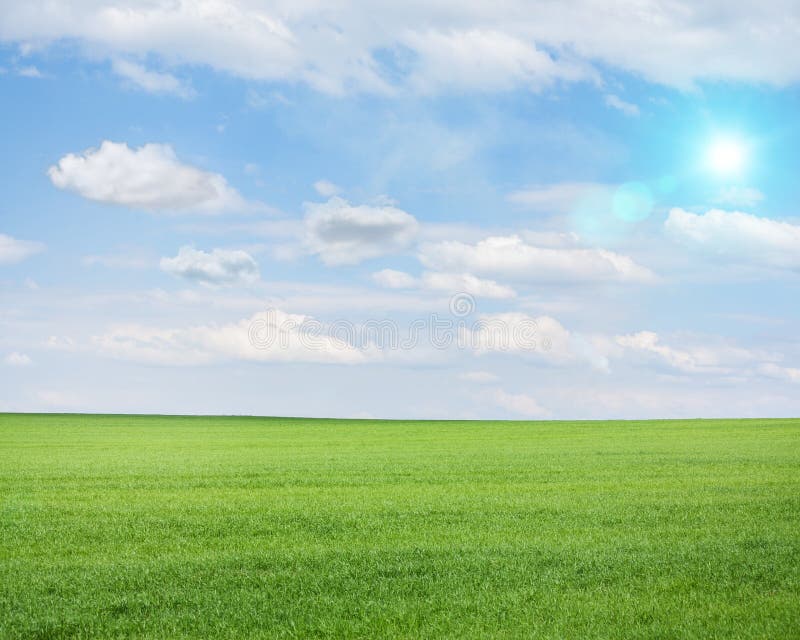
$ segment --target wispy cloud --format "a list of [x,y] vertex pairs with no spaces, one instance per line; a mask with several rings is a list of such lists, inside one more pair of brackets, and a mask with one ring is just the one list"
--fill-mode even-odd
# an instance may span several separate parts
[[724,188],[719,192],[714,200],[715,204],[725,205],[735,207],[753,207],[760,203],[765,199],[765,195],[759,190],[753,187],[732,186]]
[[4,357],[3,361],[6,365],[14,367],[26,367],[33,364],[33,360],[26,354],[18,352],[12,352]]
[[39,79],[44,78],[44,75],[36,66],[30,65],[17,69],[17,75],[28,78]]
[[[768,3],[755,9],[734,2],[717,6],[713,21],[688,0],[667,3],[645,2],[633,13],[622,2],[531,3],[513,0],[499,13],[480,3],[441,5],[408,4],[385,15],[363,2],[306,6],[303,11],[289,12],[268,4],[229,2],[204,5],[188,2],[153,2],[81,3],[65,13],[46,0],[0,4],[4,40],[18,43],[76,41],[93,54],[106,51],[112,59],[144,59],[149,54],[175,65],[204,66],[250,80],[301,82],[320,92],[339,95],[355,91],[393,95],[401,89],[421,92],[535,90],[559,82],[594,80],[606,69],[626,71],[654,82],[684,89],[705,80],[727,80],[788,85],[800,79],[800,62],[789,54],[797,39],[792,13],[784,3]],[[633,114],[631,104],[617,99],[622,110]]]
[[552,184],[537,185],[512,192],[506,197],[508,201],[523,208],[547,214],[562,214],[570,212],[580,200],[596,194],[607,195],[614,186],[593,182],[565,182]]
[[173,95],[185,99],[192,99],[197,95],[195,90],[188,84],[170,73],[150,70],[138,63],[123,59],[113,59],[112,68],[115,73],[122,78],[131,86],[149,93]]
[[624,100],[613,94],[608,94],[603,98],[606,105],[621,112],[627,116],[633,117],[637,117],[641,115],[639,106],[633,103]]
[[20,240],[4,234],[0,234],[0,264],[11,264],[19,262],[45,250],[43,243]]

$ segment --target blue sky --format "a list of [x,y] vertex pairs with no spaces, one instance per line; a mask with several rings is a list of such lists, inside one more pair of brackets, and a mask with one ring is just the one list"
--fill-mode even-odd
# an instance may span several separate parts
[[[91,411],[451,418],[602,418],[799,415],[798,274],[800,270],[800,155],[800,62],[795,54],[800,14],[795,3],[636,2],[507,3],[501,13],[490,3],[329,4],[208,0],[201,2],[0,3],[0,178],[4,195],[0,208],[0,411]],[[391,323],[401,335],[434,317],[446,320],[464,344],[432,345],[429,334],[410,348],[383,343],[363,330],[371,322]],[[251,328],[266,327],[281,338],[265,349],[253,344]],[[488,326],[517,337],[505,349],[493,344]],[[453,296],[466,296],[469,314],[453,315]],[[527,329],[537,339],[518,342]]]

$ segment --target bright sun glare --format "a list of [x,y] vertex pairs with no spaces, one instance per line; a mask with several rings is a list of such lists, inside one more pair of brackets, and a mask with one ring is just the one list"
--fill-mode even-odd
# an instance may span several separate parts
[[738,141],[730,139],[716,140],[710,147],[708,155],[708,159],[710,166],[715,172],[720,173],[728,174],[737,172],[742,169],[745,162],[746,151],[743,144]]

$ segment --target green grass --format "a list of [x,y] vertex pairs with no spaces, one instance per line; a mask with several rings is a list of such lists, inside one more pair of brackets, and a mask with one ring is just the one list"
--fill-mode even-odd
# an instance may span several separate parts
[[233,638],[350,637],[465,638],[800,638],[800,420],[743,420],[608,422],[413,422],[0,414],[0,638]]

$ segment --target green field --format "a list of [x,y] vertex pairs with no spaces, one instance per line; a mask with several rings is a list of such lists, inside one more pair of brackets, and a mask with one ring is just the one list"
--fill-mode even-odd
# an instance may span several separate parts
[[430,422],[0,414],[0,638],[21,638],[476,637],[533,638],[800,638],[800,420],[727,420],[615,422]]

